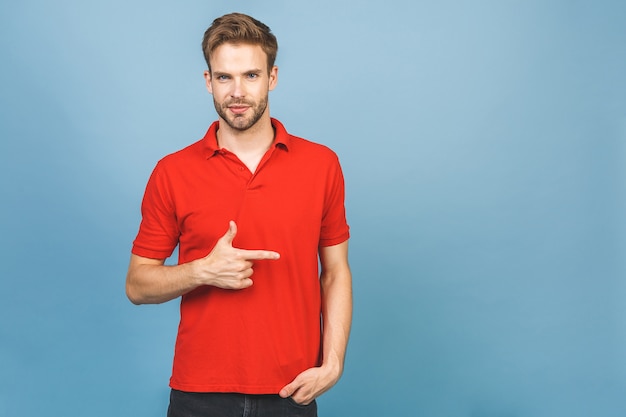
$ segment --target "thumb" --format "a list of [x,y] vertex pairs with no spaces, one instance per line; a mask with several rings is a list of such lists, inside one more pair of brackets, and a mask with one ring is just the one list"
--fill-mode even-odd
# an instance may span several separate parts
[[299,387],[300,386],[299,379],[297,376],[293,381],[285,386],[280,390],[279,394],[282,398],[286,398],[292,396]]
[[237,233],[237,227],[235,222],[231,220],[229,223],[229,227],[228,229],[221,239],[222,240],[226,243],[232,246],[232,243]]
[[294,391],[290,384],[281,389],[279,393],[279,396],[283,398],[287,398],[291,396],[292,395]]

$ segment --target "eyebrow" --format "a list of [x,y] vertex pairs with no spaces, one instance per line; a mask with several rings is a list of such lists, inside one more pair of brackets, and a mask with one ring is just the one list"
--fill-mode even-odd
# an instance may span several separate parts
[[[252,69],[246,70],[241,73],[242,75],[251,74],[258,74],[262,73],[263,69],[254,68],[256,69]],[[213,71],[211,75],[215,77],[224,76],[230,76],[233,74],[232,73],[220,71]]]

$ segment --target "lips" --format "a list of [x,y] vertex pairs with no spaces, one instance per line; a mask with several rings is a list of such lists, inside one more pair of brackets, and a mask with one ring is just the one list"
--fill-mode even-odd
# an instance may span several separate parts
[[235,105],[237,106],[230,106],[228,107],[231,112],[237,114],[241,114],[245,112],[249,107],[247,106]]

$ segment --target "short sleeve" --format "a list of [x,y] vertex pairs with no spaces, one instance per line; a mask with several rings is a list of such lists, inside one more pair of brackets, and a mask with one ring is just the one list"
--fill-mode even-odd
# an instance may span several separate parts
[[335,154],[329,169],[328,181],[325,196],[324,207],[319,246],[323,247],[336,245],[349,239],[349,227],[346,220],[345,207],[345,191],[344,178],[338,158]]
[[164,163],[160,161],[153,171],[147,184],[141,207],[142,218],[138,234],[133,243],[132,253],[139,256],[155,259],[164,259],[170,256],[178,243],[180,233],[176,216],[175,207],[173,203],[171,185],[167,175],[167,170]]

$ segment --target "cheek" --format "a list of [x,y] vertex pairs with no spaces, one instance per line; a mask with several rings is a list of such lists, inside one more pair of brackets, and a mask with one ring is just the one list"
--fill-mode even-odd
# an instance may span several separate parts
[[228,97],[228,90],[222,86],[218,84],[211,84],[211,88],[210,86],[209,91],[214,97],[214,99],[221,100],[222,100],[227,97]]

